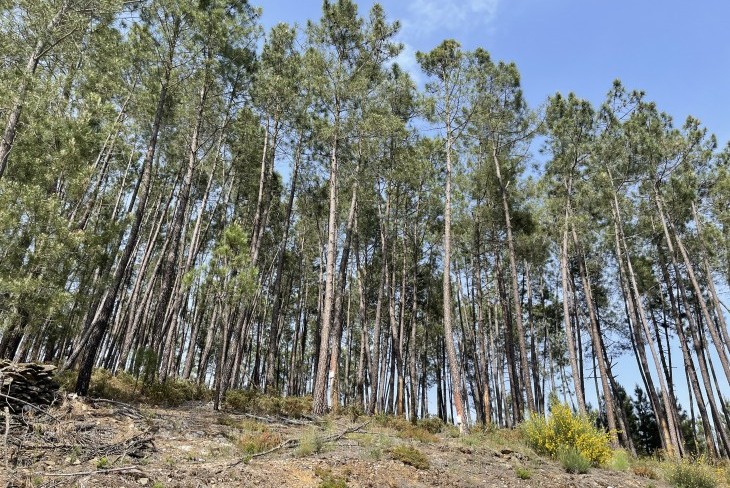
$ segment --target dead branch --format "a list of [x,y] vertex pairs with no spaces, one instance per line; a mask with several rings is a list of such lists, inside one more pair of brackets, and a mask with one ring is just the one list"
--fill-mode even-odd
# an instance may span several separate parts
[[106,469],[102,469],[90,471],[67,473],[55,473],[35,472],[35,474],[40,476],[55,477],[65,477],[86,476],[98,474],[108,474],[113,472],[128,471],[134,474],[138,474],[143,475],[144,473],[140,470],[138,466],[126,466],[124,467],[110,468]]
[[[247,463],[251,460],[258,457],[262,457],[285,448],[291,448],[296,447],[301,443],[300,439],[287,439],[278,445],[266,451],[260,452],[244,458],[242,458],[224,468],[218,472],[219,474],[226,470],[234,467],[242,463]],[[362,424],[346,429],[339,433],[324,437],[322,440],[324,443],[337,442],[348,434],[356,432],[365,427],[373,421],[369,420]]]

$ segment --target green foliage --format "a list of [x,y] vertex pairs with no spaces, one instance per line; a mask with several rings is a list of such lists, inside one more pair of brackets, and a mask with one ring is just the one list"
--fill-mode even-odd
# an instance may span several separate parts
[[675,467],[670,470],[669,479],[670,484],[676,488],[715,488],[718,483],[712,469],[701,461],[692,462],[692,461],[685,460],[678,463]]
[[557,458],[567,473],[584,474],[588,472],[591,466],[591,461],[584,456],[579,450],[573,447],[563,446],[557,451]]
[[551,402],[551,413],[547,421],[542,415],[533,415],[519,427],[525,440],[536,452],[554,457],[557,457],[563,448],[569,447],[577,450],[580,455],[595,466],[602,465],[611,458],[610,435],[596,428],[590,420],[586,417],[574,414],[568,405],[560,402],[554,397]]
[[334,475],[330,469],[326,468],[316,467],[314,471],[316,476],[322,479],[321,483],[319,484],[319,488],[347,488],[347,484],[345,478]]
[[236,444],[243,453],[251,455],[266,451],[279,445],[282,441],[281,435],[266,428],[262,429],[262,430],[254,432],[247,432],[243,434],[236,440]]
[[108,458],[104,456],[104,457],[99,458],[96,464],[97,469],[104,469],[109,467],[109,462]]
[[[420,424],[414,425],[409,421],[402,417],[381,414],[381,415],[376,416],[376,420],[381,426],[395,430],[397,435],[402,438],[407,439],[417,440],[424,443],[431,442],[435,442],[439,439],[425,427]],[[430,424],[433,429],[433,424]]]
[[520,466],[516,467],[515,468],[515,473],[518,478],[524,480],[528,480],[532,478],[532,472],[527,468]]
[[265,394],[253,389],[246,390],[230,390],[226,395],[225,405],[232,410],[245,413],[249,413],[259,415],[266,415],[281,416],[293,418],[300,418],[311,412],[312,401],[312,397],[297,397],[287,396],[283,397]]
[[319,453],[324,449],[325,445],[324,439],[317,428],[309,428],[300,439],[295,454],[299,457],[304,457]]
[[[209,389],[192,382],[179,379],[169,379],[163,382],[155,380],[143,382],[128,373],[122,371],[114,375],[108,370],[99,368],[93,371],[89,392],[89,396],[114,400],[129,403],[143,403],[168,406],[178,406],[190,401],[209,401],[213,395]],[[58,377],[62,388],[68,389],[76,382],[76,372],[68,371]]]
[[617,471],[627,471],[630,466],[630,461],[629,456],[627,452],[623,450],[615,450],[607,464],[610,469]]
[[433,416],[432,416],[418,420],[418,426],[421,427],[427,431],[432,434],[436,434],[441,433],[444,428],[444,423],[439,417]]
[[430,467],[430,463],[427,457],[419,450],[411,446],[401,444],[390,449],[389,454],[394,459],[403,462],[404,464],[412,466],[420,470],[428,470]]

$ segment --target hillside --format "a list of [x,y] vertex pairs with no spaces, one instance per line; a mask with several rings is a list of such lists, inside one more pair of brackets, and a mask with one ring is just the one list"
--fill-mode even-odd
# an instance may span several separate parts
[[[0,478],[3,487],[76,487],[233,487],[250,486],[273,487],[516,487],[663,487],[665,482],[635,475],[636,465],[623,471],[593,468],[585,475],[568,475],[557,462],[539,456],[522,444],[516,431],[497,431],[459,436],[457,432],[445,427],[434,436],[425,427],[412,428],[405,421],[391,417],[362,417],[286,418],[213,411],[210,403],[192,402],[173,408],[135,406],[105,400],[84,402],[77,398],[70,398],[47,414],[32,414],[26,419],[34,429],[20,433],[13,428],[8,443],[12,456],[10,467]],[[400,446],[410,446],[424,455],[425,463],[401,447],[402,460],[397,459]],[[643,474],[661,476],[661,470],[644,465]],[[421,464],[419,469],[406,463]],[[431,430],[439,430],[432,421]]]

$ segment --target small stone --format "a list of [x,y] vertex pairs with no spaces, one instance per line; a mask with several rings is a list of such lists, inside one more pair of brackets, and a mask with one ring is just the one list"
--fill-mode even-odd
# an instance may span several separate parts
[[143,485],[143,486],[148,484],[149,483],[149,479],[147,478],[141,478],[137,480],[138,484]]

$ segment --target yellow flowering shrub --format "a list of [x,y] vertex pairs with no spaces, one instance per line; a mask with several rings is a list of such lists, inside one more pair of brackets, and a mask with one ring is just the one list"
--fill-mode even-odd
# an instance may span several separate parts
[[612,451],[610,445],[610,434],[597,429],[587,416],[575,415],[568,405],[553,399],[551,403],[551,416],[547,419],[540,415],[535,414],[521,425],[521,431],[526,441],[536,452],[548,455],[555,458],[560,450],[565,447],[571,447],[576,449],[595,466],[606,463],[612,457]]

